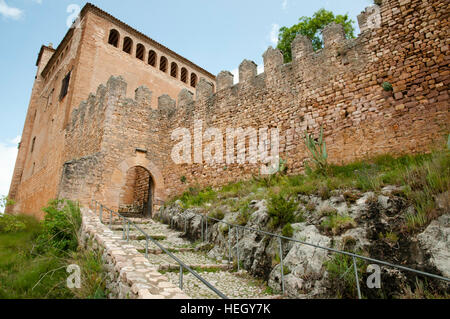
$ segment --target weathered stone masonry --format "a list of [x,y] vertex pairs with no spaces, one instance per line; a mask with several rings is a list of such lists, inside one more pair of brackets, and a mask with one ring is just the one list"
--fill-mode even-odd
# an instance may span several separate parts
[[[449,79],[448,23],[449,5],[447,1],[383,1],[381,8],[371,7],[359,19],[363,32],[358,38],[346,40],[341,25],[332,24],[323,31],[325,46],[320,52],[313,52],[310,40],[299,35],[292,44],[294,62],[284,65],[280,51],[270,48],[264,54],[265,73],[256,76],[256,64],[246,60],[240,66],[240,83],[232,86],[232,74],[222,71],[217,78],[217,93],[213,94],[212,85],[200,79],[195,100],[189,92],[182,90],[176,101],[165,95],[158,98],[159,108],[153,111],[148,105],[151,92],[144,88],[137,88],[135,100],[124,98],[127,85],[122,78],[111,78],[106,87],[100,86],[97,96],[91,96],[87,105],[75,112],[66,140],[69,145],[84,145],[89,142],[89,131],[103,130],[101,145],[98,149],[99,165],[92,170],[80,171],[76,177],[63,176],[61,195],[87,200],[92,196],[114,208],[118,205],[118,189],[124,182],[124,175],[127,168],[140,163],[153,167],[148,169],[155,179],[156,199],[161,200],[184,191],[188,185],[219,185],[248,177],[259,172],[259,165],[215,164],[176,165],[170,158],[171,150],[177,141],[171,141],[171,131],[181,127],[188,128],[193,136],[195,120],[203,120],[203,131],[208,127],[220,128],[224,133],[227,127],[279,128],[281,133],[281,157],[288,160],[289,173],[301,172],[307,154],[303,142],[304,131],[317,132],[323,124],[331,162],[342,163],[383,153],[402,154],[428,151],[433,144],[449,131],[448,83]],[[89,185],[74,192],[64,191],[85,180]],[[73,158],[89,155],[81,146],[72,153]],[[385,92],[381,86],[383,82],[391,82],[394,92]],[[86,111],[92,108],[94,113],[90,121],[81,121]],[[94,124],[96,118],[105,116],[101,128]],[[182,176],[186,176],[187,184],[181,181]],[[84,166],[86,159],[82,159],[79,165]]]
[[[280,156],[288,161],[289,174],[301,172],[307,153],[303,141],[304,131],[317,133],[323,124],[330,161],[338,164],[384,153],[396,155],[429,151],[449,130],[450,119],[448,106],[450,76],[449,59],[449,2],[444,0],[385,0],[380,7],[374,6],[368,9],[358,18],[362,33],[357,39],[346,39],[341,25],[331,24],[323,31],[324,49],[313,53],[311,41],[299,35],[292,44],[293,62],[284,65],[281,52],[270,47],[264,54],[265,73],[257,75],[256,66],[252,61],[244,60],[239,69],[240,83],[234,86],[231,73],[224,71],[217,76],[215,87],[205,79],[199,79],[195,97],[186,89],[181,90],[176,101],[169,95],[157,96],[158,109],[151,108],[152,90],[141,86],[136,89],[134,100],[127,97],[128,84],[122,77],[112,77],[74,111],[64,137],[64,158],[74,159],[64,165],[58,189],[59,196],[75,199],[87,204],[93,197],[113,209],[118,209],[121,194],[129,170],[137,166],[145,168],[152,175],[153,185],[154,212],[168,197],[182,193],[188,186],[222,185],[229,182],[247,178],[259,172],[260,164],[175,164],[170,157],[173,146],[180,141],[171,141],[171,133],[178,128],[187,128],[194,137],[194,123],[202,119],[203,129],[214,127],[225,133],[226,128],[280,128]],[[381,84],[388,81],[394,87],[392,92],[384,91]]]
[[101,252],[104,265],[107,272],[106,285],[109,292],[108,298],[113,299],[189,299],[179,288],[174,285],[154,267],[147,260],[133,245],[128,245],[122,238],[115,235],[108,227],[101,223],[98,217],[92,211],[87,208],[82,208],[82,226],[81,233],[82,245]]

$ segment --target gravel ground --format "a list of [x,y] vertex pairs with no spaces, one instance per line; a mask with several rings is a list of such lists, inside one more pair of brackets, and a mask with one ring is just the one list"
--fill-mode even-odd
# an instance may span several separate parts
[[[245,273],[234,273],[223,271],[218,272],[201,272],[200,275],[209,282],[217,289],[229,298],[240,299],[251,299],[258,298],[262,299],[274,297],[272,295],[266,292],[266,286],[260,283]],[[183,290],[186,294],[195,299],[216,299],[221,298],[199,280],[189,273],[185,273],[183,276]],[[168,272],[164,274],[174,284],[179,285],[179,273],[175,272]]]

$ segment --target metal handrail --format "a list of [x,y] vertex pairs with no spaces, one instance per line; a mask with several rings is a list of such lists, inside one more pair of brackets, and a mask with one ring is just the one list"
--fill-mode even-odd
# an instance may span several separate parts
[[[236,234],[237,238],[236,251],[238,262],[238,269],[239,267],[239,242],[238,233],[240,229],[257,232],[266,235],[278,238],[280,247],[281,283],[283,294],[285,293],[284,280],[283,258],[282,249],[282,239],[294,242],[309,246],[352,257],[358,294],[358,298],[361,299],[361,291],[360,289],[356,263],[356,258],[357,258],[374,263],[383,265],[414,273],[444,281],[450,282],[450,279],[445,277],[425,272],[411,268],[372,258],[332,248],[322,246],[314,244],[288,237],[272,233],[258,229],[234,224],[199,213],[192,212],[190,213],[201,217],[201,236],[203,241],[208,241],[208,219],[211,220],[228,225],[229,230],[232,227],[237,229]],[[206,220],[206,228],[205,237],[203,231],[204,217]],[[229,258],[231,261],[231,241],[229,244]],[[185,231],[186,229],[187,218],[185,216]],[[170,215],[170,219],[172,219],[172,215]],[[170,224],[172,224],[172,220],[170,220]],[[230,234],[229,236],[229,242],[230,240]]]
[[[221,292],[206,280],[184,263],[178,258],[169,251],[153,238],[144,231],[131,220],[128,218],[104,206],[96,200],[92,200],[92,203],[95,203],[95,212],[97,209],[97,203],[99,206],[99,212],[100,222],[103,223],[102,215],[104,209],[110,212],[110,222],[109,220],[110,230],[112,227],[112,215],[115,215],[127,222],[127,242],[129,239],[129,229],[131,224],[146,237],[146,250],[145,255],[148,260],[148,241],[151,241],[157,246],[165,253],[174,260],[180,265],[180,281],[179,283],[180,289],[183,289],[183,270],[185,269],[189,272],[204,284],[211,290],[224,300],[229,298]],[[125,236],[125,228],[123,228],[123,240]]]

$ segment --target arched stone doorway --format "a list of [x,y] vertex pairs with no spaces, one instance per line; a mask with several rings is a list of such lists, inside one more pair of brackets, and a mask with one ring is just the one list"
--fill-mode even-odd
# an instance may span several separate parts
[[152,213],[154,197],[154,181],[149,171],[145,168],[141,166],[132,166],[126,173],[124,186],[122,186],[119,198],[119,213],[126,216],[135,216],[137,217],[142,216],[151,217]]
[[151,207],[152,214],[155,214],[166,199],[166,193],[164,179],[159,169],[156,165],[146,158],[145,154],[139,153],[135,156],[124,160],[115,167],[111,175],[107,178],[108,182],[106,184],[102,194],[98,196],[101,202],[115,211],[119,211],[119,206],[121,202],[121,194],[126,183],[128,171],[134,167],[142,167],[148,172],[152,178],[152,192],[149,193],[152,195],[152,201],[153,207]]

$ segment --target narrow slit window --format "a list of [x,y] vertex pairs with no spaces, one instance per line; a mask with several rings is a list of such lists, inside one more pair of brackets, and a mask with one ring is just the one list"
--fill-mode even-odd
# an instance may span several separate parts
[[31,153],[33,153],[35,145],[36,139],[36,137],[34,137],[32,141],[31,149]]
[[70,80],[71,72],[69,72],[64,78],[62,81],[62,83],[59,100],[61,101],[67,94],[68,93],[68,89]]

